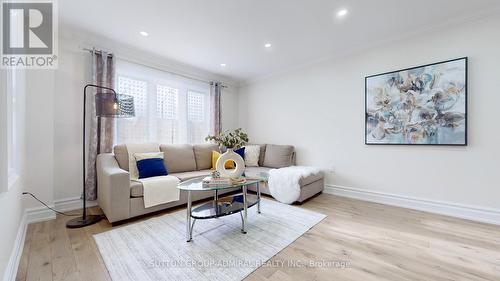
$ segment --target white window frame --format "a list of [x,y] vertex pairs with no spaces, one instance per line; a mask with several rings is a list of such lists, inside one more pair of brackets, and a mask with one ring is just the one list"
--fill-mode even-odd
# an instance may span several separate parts
[[17,88],[17,80],[16,73],[16,71],[9,72],[8,84],[7,99],[7,130],[8,142],[7,140],[8,148],[8,172],[9,176],[16,173],[16,146],[16,134],[15,130],[16,114],[16,95],[15,91]]
[[1,151],[1,157],[2,163],[0,163],[0,178],[7,180],[1,182],[0,192],[6,192],[13,186],[16,184],[19,178],[19,165],[18,122],[19,116],[18,93],[21,89],[19,84],[19,70],[7,70],[1,75],[2,87],[2,104],[1,108],[4,113],[0,119],[2,123],[0,127],[4,138],[0,141]]
[[[156,140],[158,131],[156,122],[157,90],[157,85],[161,85],[178,89],[179,109],[178,107],[179,125],[179,131],[178,133],[180,137],[176,143],[188,143],[188,132],[183,130],[189,130],[187,117],[188,93],[190,91],[203,94],[206,94],[204,104],[207,115],[206,121],[207,127],[207,136],[210,129],[210,112],[209,86],[201,82],[184,78],[165,72],[145,66],[128,62],[122,60],[118,60],[116,66],[116,75],[115,80],[118,84],[119,77],[124,77],[137,80],[146,81],[147,85],[148,109],[148,121],[150,125],[148,135],[148,140]],[[120,142],[115,136],[115,143]],[[115,128],[119,131],[119,125]],[[118,137],[118,132],[114,135]],[[116,84],[116,88],[120,87]]]
[[20,92],[25,90],[23,85],[19,84],[24,82],[24,78],[20,76],[25,74],[23,70],[11,70],[10,85],[10,90],[8,96],[9,113],[8,126],[8,166],[9,184],[9,188],[16,184],[20,176],[20,147],[19,143],[20,139],[20,122],[21,107],[19,103],[21,97]]
[[[185,101],[186,107],[186,112],[188,109],[187,110],[188,102],[188,96],[189,92],[191,92],[204,95],[204,111],[208,114],[208,118],[205,118],[204,122],[207,129],[208,129],[206,133],[207,137],[210,133],[210,114],[211,116],[210,109],[210,100],[209,95],[210,97],[210,93],[209,91],[205,93],[203,92],[205,91],[199,91],[199,88],[195,87],[188,87],[186,91],[186,103]],[[187,126],[185,127],[189,130],[191,127]],[[185,121],[189,121],[187,116]],[[188,137],[190,134],[188,131],[187,133]],[[187,115],[187,111],[186,114]]]
[[9,187],[8,172],[8,110],[8,95],[9,85],[7,84],[9,80],[8,71],[1,71],[0,74],[0,193],[8,191]]
[[[147,116],[148,124],[151,120],[151,114],[150,110],[151,106],[151,100],[149,97],[151,88],[148,82],[144,77],[135,75],[136,74],[127,71],[125,75],[123,72],[118,73],[118,71],[115,75],[116,87],[118,94],[128,94],[126,93],[120,93],[119,90],[119,84],[118,86],[120,76],[131,79],[136,80],[144,81],[146,82],[147,92],[147,105],[148,107],[147,112]],[[116,127],[115,125],[114,143],[116,144],[118,141],[117,136],[118,138],[118,134],[117,131],[119,130],[119,126],[118,121]],[[148,131],[149,137],[148,135],[148,139],[151,139],[151,133],[152,132]]]
[[[152,112],[153,118],[154,126],[155,126],[153,130],[155,135],[156,134],[154,139],[158,138],[157,132],[158,134],[157,122],[154,122],[155,118],[156,119],[155,115],[157,114],[158,90],[158,86],[166,87],[176,89],[177,91],[177,103],[178,107],[176,109],[176,114],[175,118],[170,119],[175,121],[179,123],[178,124],[177,129],[181,129],[183,128],[181,124],[179,124],[183,121],[181,117],[183,113],[182,107],[179,105],[182,104],[182,96],[181,89],[178,88],[180,87],[175,86],[171,83],[158,83],[154,85],[153,84],[154,90],[154,94],[157,96],[152,97],[152,100],[154,100],[154,104],[151,106],[155,108],[155,110],[153,114]],[[177,134],[179,134],[178,131]]]

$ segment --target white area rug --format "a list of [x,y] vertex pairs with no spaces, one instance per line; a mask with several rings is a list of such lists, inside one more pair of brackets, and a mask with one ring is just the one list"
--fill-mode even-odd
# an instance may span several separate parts
[[247,234],[240,233],[241,223],[240,215],[236,214],[209,220],[197,220],[194,230],[192,241],[188,243],[185,236],[186,226],[186,211],[180,211],[94,235],[95,240],[113,281],[184,280],[241,280],[302,235],[327,216],[322,214],[266,199],[262,199],[262,214],[257,214],[256,206],[249,208]]

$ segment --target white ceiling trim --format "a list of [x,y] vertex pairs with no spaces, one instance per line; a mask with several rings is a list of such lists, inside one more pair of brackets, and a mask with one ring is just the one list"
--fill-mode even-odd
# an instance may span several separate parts
[[91,49],[94,47],[97,49],[113,53],[119,59],[121,58],[130,62],[153,68],[182,76],[204,81],[219,81],[228,86],[237,88],[241,81],[229,77],[216,74],[191,66],[154,54],[141,50],[132,47],[97,35],[85,30],[65,24],[61,29],[59,33],[60,39],[64,43],[63,47],[68,47],[73,51],[80,51],[84,53],[86,48]]

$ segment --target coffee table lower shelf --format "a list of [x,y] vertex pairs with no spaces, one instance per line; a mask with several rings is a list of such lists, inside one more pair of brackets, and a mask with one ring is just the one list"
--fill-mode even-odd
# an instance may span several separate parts
[[[237,194],[235,195],[219,198],[217,202],[213,201],[205,203],[192,209],[191,213],[191,217],[195,219],[210,219],[224,216],[234,214],[240,212],[244,210],[243,194]],[[247,194],[247,209],[255,205],[259,202],[259,196]]]

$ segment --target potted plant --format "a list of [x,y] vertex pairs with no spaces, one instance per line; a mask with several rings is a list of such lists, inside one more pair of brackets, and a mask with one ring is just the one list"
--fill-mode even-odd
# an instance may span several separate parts
[[220,145],[218,146],[224,147],[228,149],[237,149],[241,147],[247,142],[249,141],[248,136],[245,132],[243,132],[241,128],[239,128],[231,132],[227,131],[221,132],[218,136],[212,135],[207,136],[205,139],[207,141],[211,141],[216,143]]

